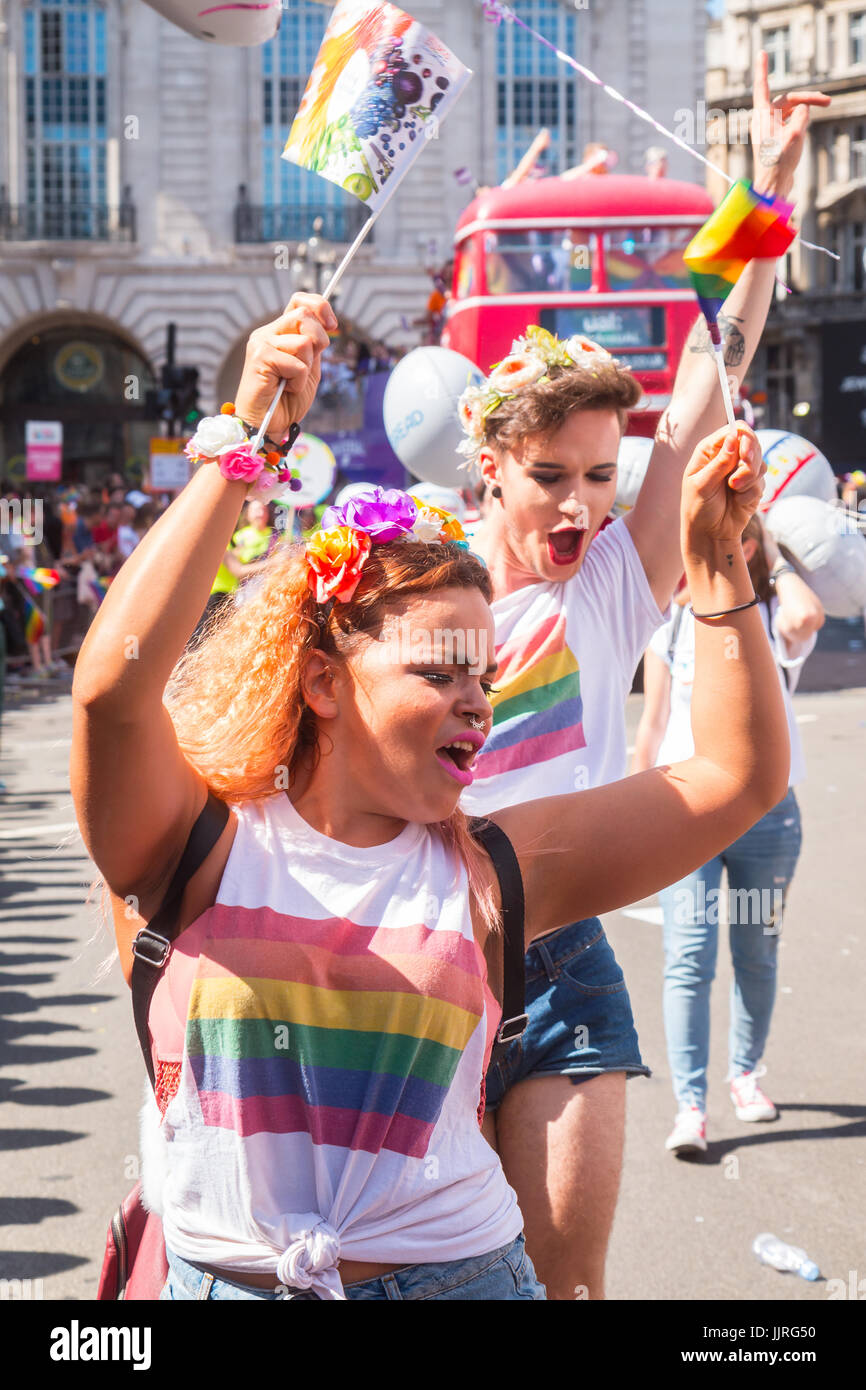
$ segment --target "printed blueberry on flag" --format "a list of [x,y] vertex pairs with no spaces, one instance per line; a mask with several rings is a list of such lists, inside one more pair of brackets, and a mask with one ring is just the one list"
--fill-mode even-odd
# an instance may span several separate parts
[[794,206],[779,199],[759,194],[745,179],[733,184],[723,200],[688,245],[684,253],[684,261],[708,325],[716,323],[720,307],[736,283],[746,264],[752,259],[777,258],[788,249],[796,233],[787,223]]
[[375,213],[383,206],[436,128],[435,122],[445,117],[473,74],[428,29],[394,5],[373,0],[340,0],[330,20],[282,157],[318,173],[361,199]]

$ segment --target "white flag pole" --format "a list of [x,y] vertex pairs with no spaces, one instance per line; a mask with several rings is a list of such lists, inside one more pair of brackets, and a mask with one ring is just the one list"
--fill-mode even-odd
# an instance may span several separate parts
[[[378,206],[364,224],[332,276],[323,293],[323,299],[329,300],[359,248],[412,165],[407,165],[400,177],[390,180],[391,187],[386,187],[385,194]],[[253,442],[252,450],[254,454],[259,448],[268,428],[271,419],[282,394],[285,384],[283,380],[275,393]],[[423,144],[418,149],[419,155]]]
[[732,397],[724,360],[724,351],[721,334],[717,321],[708,321],[707,325],[714,351],[714,356],[723,396],[728,424],[735,427],[736,421]]

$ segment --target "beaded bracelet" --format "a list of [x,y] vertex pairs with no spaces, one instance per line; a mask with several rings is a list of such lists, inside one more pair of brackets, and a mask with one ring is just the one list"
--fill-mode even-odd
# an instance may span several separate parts
[[691,605],[689,609],[690,613],[697,619],[712,619],[721,617],[748,609],[758,604],[761,600],[756,595],[751,601],[728,610],[723,610],[719,612],[706,614],[696,613]]
[[279,445],[265,437],[262,442],[266,447],[266,452],[253,452],[252,440],[256,432],[236,414],[234,403],[228,402],[221,407],[220,415],[200,421],[194,436],[187,444],[184,453],[195,462],[210,458],[218,463],[221,474],[229,481],[242,481],[251,486],[247,496],[270,500],[268,493],[279,484],[281,496],[287,488],[294,492],[301,490],[302,482],[297,469],[292,469],[287,458],[302,428],[297,422],[291,426],[285,439]]

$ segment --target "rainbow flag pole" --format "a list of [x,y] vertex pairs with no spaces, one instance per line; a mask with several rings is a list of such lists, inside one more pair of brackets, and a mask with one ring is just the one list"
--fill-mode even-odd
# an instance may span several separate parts
[[[335,271],[322,297],[329,300],[364,239],[430,138],[437,137],[439,126],[473,75],[433,32],[388,0],[339,0],[330,20],[282,157],[329,180],[364,202],[371,213]],[[283,390],[282,384],[274,397],[253,443],[254,452],[260,446]]]
[[787,224],[794,206],[780,199],[759,194],[746,180],[738,180],[688,245],[684,253],[684,259],[709,331],[729,424],[735,424],[734,409],[724,361],[724,354],[718,315],[722,305],[750,260],[758,258],[775,259],[784,253],[794,238],[796,232]]

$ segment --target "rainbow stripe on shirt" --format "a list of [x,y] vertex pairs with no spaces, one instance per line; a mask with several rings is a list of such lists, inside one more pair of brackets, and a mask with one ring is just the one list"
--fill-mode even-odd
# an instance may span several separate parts
[[340,918],[313,920],[285,915],[268,908],[246,909],[218,904],[210,910],[208,929],[189,1003],[185,1046],[197,1087],[204,1123],[244,1135],[308,1133],[313,1143],[374,1152],[387,1149],[412,1157],[424,1157],[461,1055],[484,1013],[483,985],[475,943],[458,932],[432,929],[422,924],[398,928],[368,927]]
[[587,746],[582,724],[583,710],[578,662],[566,642],[566,615],[561,612],[547,616],[531,633],[521,632],[497,648],[498,663],[496,681],[499,691],[490,698],[494,708],[493,728],[476,761],[476,778],[481,779],[544,762]]

